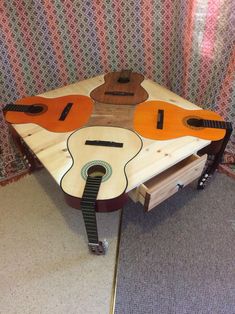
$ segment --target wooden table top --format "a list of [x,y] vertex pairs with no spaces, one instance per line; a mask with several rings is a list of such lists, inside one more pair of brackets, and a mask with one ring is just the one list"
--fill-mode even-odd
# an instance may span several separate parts
[[[210,141],[188,136],[165,141],[149,140],[142,137],[143,143],[143,147],[141,151],[128,165],[126,169],[128,180],[127,192],[138,186],[142,183],[172,166],[182,160],[208,145]],[[50,132],[35,124],[27,123],[29,124],[14,124],[13,126],[17,132],[23,139],[28,146],[34,153],[59,185],[63,174],[72,166],[72,159],[68,151],[66,143],[68,136],[73,132],[59,133]],[[135,106],[121,106],[95,103],[93,112],[86,126],[97,125],[103,125],[118,126],[126,128],[133,129],[133,114]],[[201,109],[195,105],[149,79],[145,79],[141,85],[145,88],[149,95],[148,100],[163,100],[179,106],[186,109]],[[89,96],[90,92],[96,87],[104,83],[103,75],[101,75],[41,94],[40,96],[51,98],[56,97],[73,94],[77,94]]]

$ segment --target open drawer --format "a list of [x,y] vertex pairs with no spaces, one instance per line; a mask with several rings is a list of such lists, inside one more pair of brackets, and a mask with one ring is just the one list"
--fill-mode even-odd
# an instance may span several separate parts
[[200,157],[197,155],[192,155],[185,159],[168,169],[144,183],[132,191],[129,192],[129,196],[136,202],[138,201],[144,205],[145,212],[150,210],[160,203],[197,178],[200,177],[207,159],[207,154]]

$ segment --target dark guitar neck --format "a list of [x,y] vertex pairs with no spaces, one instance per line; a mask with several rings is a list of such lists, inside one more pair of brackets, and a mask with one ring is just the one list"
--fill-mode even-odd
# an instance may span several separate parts
[[232,123],[230,122],[224,122],[223,127],[222,128],[226,130],[225,136],[223,139],[223,141],[219,151],[214,155],[214,159],[212,163],[208,166],[202,174],[198,181],[198,185],[197,188],[200,189],[204,189],[205,184],[209,177],[214,173],[218,166],[221,160],[227,144],[229,140],[233,130]]
[[191,118],[187,120],[187,122],[190,126],[199,127],[212,128],[221,129],[225,129],[232,128],[232,126],[230,122],[221,121],[215,120],[211,120],[201,119]]
[[40,105],[33,104],[31,105],[12,104],[7,104],[3,109],[4,112],[11,111],[17,112],[34,113],[38,113],[42,111],[43,109],[44,108]]
[[99,241],[98,236],[96,216],[95,210],[95,206],[98,193],[102,179],[102,176],[96,176],[94,177],[88,176],[87,179],[82,198],[81,203],[81,208],[86,229],[89,244],[88,245],[91,252],[98,255],[105,254],[105,248],[103,243]]

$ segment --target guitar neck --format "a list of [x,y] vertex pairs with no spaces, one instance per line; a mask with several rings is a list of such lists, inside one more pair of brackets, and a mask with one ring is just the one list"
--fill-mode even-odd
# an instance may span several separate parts
[[216,120],[209,120],[203,119],[202,122],[202,126],[208,128],[225,129],[231,129],[232,127],[232,126],[231,122],[220,121]]
[[95,210],[95,206],[98,193],[102,179],[102,176],[98,176],[94,177],[88,176],[86,182],[81,202],[81,207],[84,220],[88,238],[89,244],[93,244],[98,245],[99,241],[98,239],[97,224]]
[[30,107],[33,105],[28,105],[12,104],[7,104],[3,109],[3,111],[8,111],[23,112],[28,112]]

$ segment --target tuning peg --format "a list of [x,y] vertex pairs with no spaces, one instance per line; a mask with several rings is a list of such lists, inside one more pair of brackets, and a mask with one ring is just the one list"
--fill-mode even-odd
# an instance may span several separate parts
[[183,189],[184,188],[184,184],[180,184],[178,183],[177,185],[179,189]]

